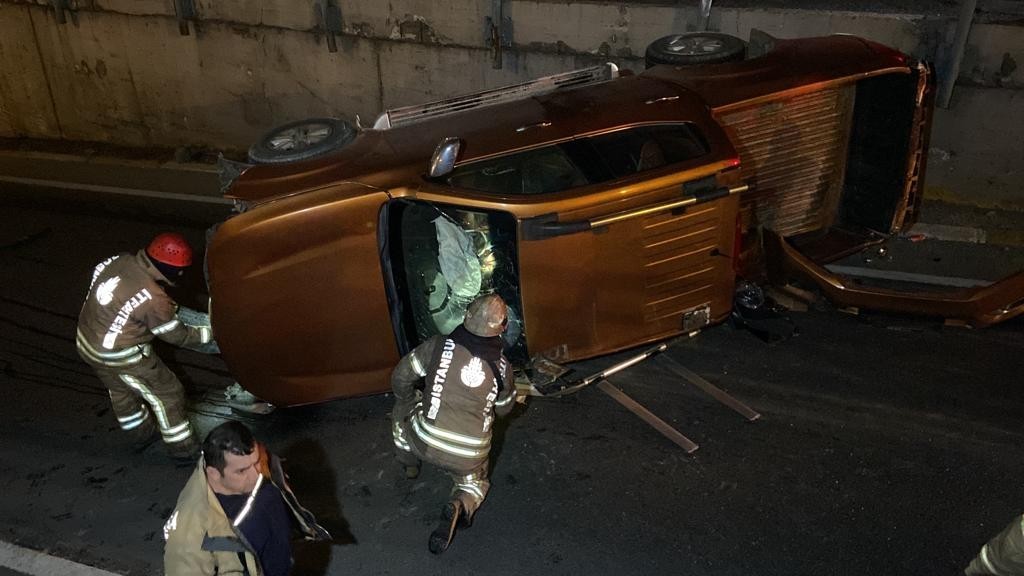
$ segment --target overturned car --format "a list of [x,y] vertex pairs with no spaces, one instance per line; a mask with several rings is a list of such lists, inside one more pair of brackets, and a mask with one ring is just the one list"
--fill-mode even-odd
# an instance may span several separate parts
[[357,129],[337,120],[319,119],[285,126],[253,149],[258,164],[245,169],[227,191],[241,211],[219,227],[208,248],[211,314],[222,353],[239,381],[256,395],[283,406],[387,391],[389,372],[403,352],[434,334],[448,332],[460,323],[467,304],[480,293],[499,293],[511,307],[506,353],[522,367],[539,357],[556,362],[579,360],[698,330],[729,317],[737,279],[784,282],[794,277],[813,283],[842,304],[944,316],[983,326],[1024,311],[1022,275],[971,293],[932,295],[855,286],[825,269],[824,264],[881,241],[913,223],[920,203],[934,83],[929,67],[887,47],[851,35],[793,40],[762,39],[738,59],[735,47],[716,61],[699,45],[700,62],[691,66],[669,41],[659,43],[665,61],[639,74],[621,73],[610,64],[440,102],[386,111],[370,129]]

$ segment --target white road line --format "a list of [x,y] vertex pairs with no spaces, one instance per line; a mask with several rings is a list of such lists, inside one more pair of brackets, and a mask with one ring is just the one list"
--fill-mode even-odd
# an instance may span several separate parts
[[57,574],[64,576],[120,576],[119,574],[102,570],[11,544],[0,540],[0,566],[8,568],[34,576],[50,576]]
[[80,190],[104,193],[158,198],[185,201],[219,204],[232,204],[231,200],[222,197],[164,192],[112,186],[77,183],[49,180],[8,176],[0,176],[0,181],[15,184],[73,190]]

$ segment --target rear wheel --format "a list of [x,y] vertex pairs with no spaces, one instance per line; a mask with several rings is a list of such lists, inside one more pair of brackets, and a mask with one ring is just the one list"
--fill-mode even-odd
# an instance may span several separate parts
[[340,148],[349,143],[356,135],[356,128],[347,121],[333,118],[312,118],[281,125],[267,133],[248,149],[250,162],[264,164],[274,164],[291,162],[313,158]]
[[645,55],[646,66],[650,67],[658,64],[683,65],[708,64],[735,61],[743,59],[746,46],[742,40],[731,35],[712,32],[694,32],[696,33],[675,34],[658,38],[647,47]]

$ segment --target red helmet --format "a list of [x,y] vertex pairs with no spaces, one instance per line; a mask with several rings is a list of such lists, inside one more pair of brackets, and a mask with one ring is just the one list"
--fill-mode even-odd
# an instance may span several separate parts
[[182,268],[188,267],[192,262],[192,248],[184,237],[177,233],[163,233],[156,236],[149,245],[146,251],[147,255],[153,260],[167,265]]

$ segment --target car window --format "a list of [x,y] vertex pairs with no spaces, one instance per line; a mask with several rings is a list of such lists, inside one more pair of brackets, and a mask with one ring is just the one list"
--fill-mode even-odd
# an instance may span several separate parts
[[536,194],[563,190],[589,183],[583,173],[569,158],[562,147],[553,146],[472,164],[455,170],[449,181],[454,186],[508,195]]
[[708,152],[706,141],[690,123],[637,127],[593,137],[578,139],[550,146],[457,167],[448,179],[449,184],[459,187],[504,195],[526,195],[556,192],[590,184],[600,183],[700,157]]

